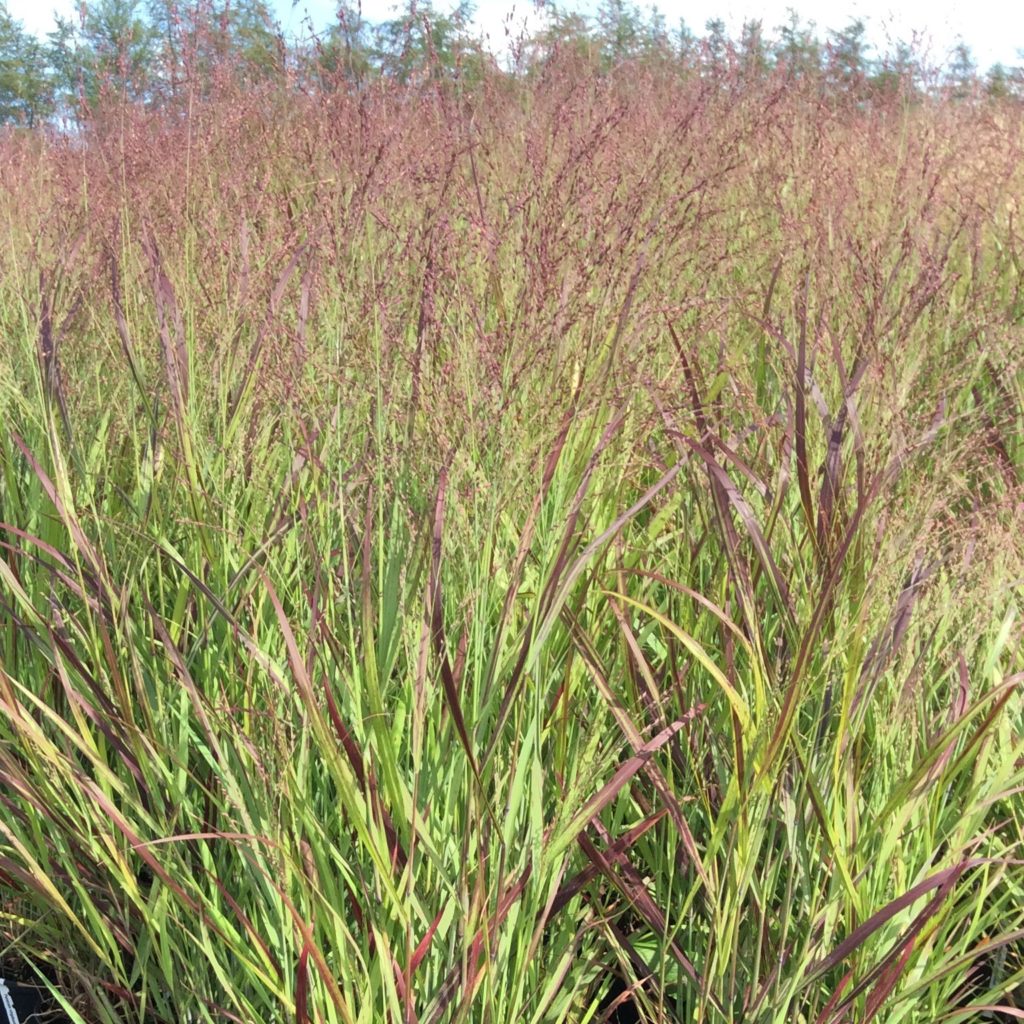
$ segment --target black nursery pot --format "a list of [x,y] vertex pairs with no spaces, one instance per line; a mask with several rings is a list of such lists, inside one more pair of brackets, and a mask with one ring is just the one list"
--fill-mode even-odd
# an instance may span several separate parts
[[[36,1024],[41,1021],[43,1013],[50,1009],[49,1002],[45,997],[45,992],[36,985],[23,982],[6,973],[0,975],[0,1024]],[[53,1020],[52,1015],[47,1014],[46,1020]]]

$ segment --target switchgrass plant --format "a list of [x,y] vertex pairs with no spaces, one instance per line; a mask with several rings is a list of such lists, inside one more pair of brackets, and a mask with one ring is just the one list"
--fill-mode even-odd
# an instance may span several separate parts
[[785,1022],[1009,1020],[1024,1016],[1024,726],[1020,693],[1024,403],[1020,108],[992,103],[831,105],[797,82],[682,79],[638,66],[607,77],[556,61],[528,80],[485,79],[471,96],[439,84],[298,94],[225,89],[186,110],[107,109],[74,137],[9,134],[0,144],[0,317],[4,341],[0,363],[0,924],[4,960],[36,975],[73,1022],[532,1022],[616,1020],[627,1006],[644,1021]]

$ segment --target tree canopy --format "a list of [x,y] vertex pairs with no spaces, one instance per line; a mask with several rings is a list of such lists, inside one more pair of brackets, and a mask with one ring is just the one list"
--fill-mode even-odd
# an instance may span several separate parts
[[[0,0],[0,123],[33,126],[57,119],[77,119],[108,96],[155,105],[175,99],[186,89],[191,100],[206,93],[220,80],[271,81],[329,89],[389,79],[407,85],[444,81],[473,83],[487,67],[497,71],[500,62],[488,52],[474,26],[470,0],[443,7],[430,0],[406,0],[393,19],[375,24],[362,16],[358,0],[342,0],[333,23],[325,30],[287,39],[265,0],[84,0],[77,19],[57,19],[54,31],[42,40],[27,32]],[[723,80],[730,75],[777,75],[795,80],[819,82],[826,95],[863,101],[875,92],[922,90],[925,79],[959,100],[978,95],[1024,98],[1024,69],[998,65],[982,76],[966,44],[957,45],[945,68],[926,77],[913,45],[899,40],[889,53],[875,53],[868,41],[866,23],[859,18],[821,38],[814,24],[805,22],[792,9],[784,23],[768,29],[759,21],[747,21],[733,40],[721,18],[708,19],[699,37],[683,22],[671,27],[655,6],[644,11],[630,0],[601,0],[591,17],[555,2],[547,6],[542,24],[514,45],[502,73],[530,73],[560,54],[571,53],[606,70],[652,61],[688,73]]]

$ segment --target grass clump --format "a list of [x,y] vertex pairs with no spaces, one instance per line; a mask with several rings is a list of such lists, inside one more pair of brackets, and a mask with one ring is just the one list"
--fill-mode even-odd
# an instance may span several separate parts
[[1020,276],[1021,114],[1012,104],[894,100],[837,108],[772,77],[746,89],[644,69],[608,76],[553,66],[536,79],[483,81],[474,97],[386,85],[314,95],[215,94],[184,117],[132,107],[98,118],[75,137],[5,136],[1,146],[0,429],[0,924],[6,956],[34,965],[71,1021],[580,1022],[613,1018],[627,1006],[644,1021],[992,1021],[1020,1015],[1024,925],[1021,611],[1024,425]]

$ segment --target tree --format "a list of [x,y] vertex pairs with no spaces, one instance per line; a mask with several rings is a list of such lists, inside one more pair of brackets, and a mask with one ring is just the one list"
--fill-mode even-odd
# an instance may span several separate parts
[[708,19],[705,25],[706,35],[703,41],[703,62],[710,73],[716,73],[721,69],[728,55],[729,45],[725,22],[720,19]]
[[56,110],[61,113],[77,117],[86,94],[86,65],[91,63],[84,51],[79,29],[70,20],[57,16],[55,29],[48,36],[47,62],[51,69],[53,92]]
[[864,83],[869,67],[865,23],[860,18],[852,20],[844,29],[829,31],[828,65],[829,79],[832,86],[843,91],[852,91],[858,89]]
[[651,6],[647,21],[641,26],[642,34],[641,47],[647,57],[652,58],[664,58],[670,56],[672,52],[672,47],[665,16],[657,6]]
[[263,78],[275,76],[282,70],[283,42],[279,26],[271,13],[266,0],[225,0],[215,7],[215,18],[222,37],[225,53],[232,55],[238,63],[237,68],[248,78]]
[[1007,67],[999,62],[991,67],[986,76],[985,83],[985,92],[989,97],[997,99],[1012,97],[1020,99],[1024,97],[1024,68],[1018,67]]
[[801,24],[798,13],[792,9],[788,9],[788,23],[777,27],[778,37],[774,54],[778,65],[794,78],[803,78],[818,72],[821,65],[821,48],[814,34],[814,23],[810,22],[805,26]]
[[762,20],[748,19],[742,25],[739,44],[739,52],[742,68],[748,74],[758,76],[766,72],[770,65],[770,55],[764,39]]
[[138,98],[145,94],[154,55],[154,33],[142,16],[140,0],[97,0],[86,8],[82,34],[85,53],[90,61],[94,91],[108,88],[131,98]]
[[147,94],[156,51],[154,30],[141,15],[140,0],[97,0],[83,8],[79,26],[58,17],[56,30],[50,34],[49,60],[54,72],[56,85],[62,101],[74,108],[77,99],[92,107],[105,93],[131,99],[144,98]]
[[53,108],[53,91],[47,64],[45,48],[15,20],[10,15],[5,4],[0,3],[0,123],[22,124],[31,127],[50,114]]
[[375,28],[376,58],[383,72],[402,82],[408,82],[420,76],[435,78],[456,76],[465,58],[479,55],[479,47],[470,37],[473,8],[469,0],[463,0],[448,14],[437,11],[430,0],[407,0],[407,6],[400,16]]
[[185,79],[201,92],[208,91],[216,74],[240,77],[249,81],[269,78],[280,72],[282,63],[282,42],[279,26],[271,15],[265,0],[188,0],[184,4],[174,0],[149,0],[149,18],[163,56],[162,78],[168,91],[174,96]]
[[360,7],[354,8],[343,0],[337,11],[336,20],[328,32],[326,40],[319,46],[316,61],[318,78],[323,86],[325,77],[329,82],[341,78],[357,83],[363,82],[373,71],[373,52],[369,25],[362,16]]
[[640,54],[644,37],[643,22],[638,8],[625,0],[602,0],[597,13],[598,37],[602,60],[605,66],[613,66]]
[[524,67],[533,68],[543,65],[559,53],[570,53],[586,61],[594,59],[597,47],[585,16],[575,11],[569,10],[552,3],[545,7],[546,24],[533,34],[520,48],[520,59]]
[[946,75],[946,84],[953,98],[958,99],[966,98],[972,94],[977,84],[977,66],[974,60],[969,47],[959,39],[952,52]]
[[674,35],[676,52],[681,62],[685,65],[692,66],[696,60],[698,44],[696,36],[691,30],[684,19],[680,18],[676,31]]
[[164,93],[172,98],[176,97],[180,86],[187,76],[183,51],[185,42],[185,25],[188,14],[183,14],[175,0],[147,0],[147,14],[153,34],[153,42],[156,66],[151,71],[151,84],[156,93]]
[[907,93],[913,93],[917,91],[921,70],[913,44],[898,40],[893,51],[883,54],[870,78],[871,87],[876,91],[886,93],[894,93],[902,90]]

